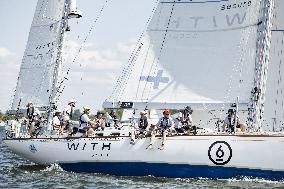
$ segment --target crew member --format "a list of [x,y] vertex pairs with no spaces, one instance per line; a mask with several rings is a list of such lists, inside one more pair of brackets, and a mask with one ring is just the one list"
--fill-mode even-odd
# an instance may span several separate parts
[[89,116],[90,112],[90,108],[86,107],[83,107],[83,113],[80,117],[79,124],[80,122],[79,131],[79,132],[83,133],[84,138],[86,136],[92,135],[94,134],[94,130],[92,128],[95,124],[95,122],[90,119]]
[[223,131],[226,132],[232,133],[235,132],[234,130],[236,124],[236,129],[237,133],[239,131],[244,132],[246,128],[245,124],[241,122],[239,118],[236,114],[236,113],[233,109],[229,109],[227,115],[227,116],[224,121],[223,127]]
[[63,134],[63,129],[62,125],[60,121],[61,112],[60,110],[56,110],[53,118],[52,123],[53,130],[57,131],[58,134],[61,135]]
[[135,135],[138,134],[147,134],[147,132],[145,132],[148,127],[148,130],[149,130],[148,126],[149,126],[148,120],[147,117],[147,111],[141,111],[140,113],[140,117],[138,121],[136,122],[134,122],[134,129],[136,130],[132,130],[131,133],[131,142],[129,143],[134,144],[135,142]]
[[31,137],[33,136],[33,132],[35,127],[39,127],[40,125],[40,120],[41,118],[40,111],[32,105],[34,104],[30,102],[25,106],[27,107],[27,111],[26,113],[28,121],[28,130]]
[[183,109],[185,110],[180,111],[177,119],[178,121],[177,128],[176,126],[176,131],[179,133],[188,133],[188,132],[192,127],[193,123],[192,116],[191,116],[193,112],[192,108],[189,106],[187,106]]
[[[156,126],[157,127],[159,131],[162,136],[162,143],[159,149],[162,150],[164,149],[165,145],[166,137],[168,133],[172,130],[174,130],[175,125],[173,120],[168,109],[167,109],[163,111],[163,116],[158,122]],[[155,137],[155,129],[151,134],[151,138],[149,146],[148,145],[147,149],[151,149],[153,148],[153,144]]]
[[70,126],[70,125],[69,121],[72,120],[74,110],[75,106],[75,105],[77,101],[73,99],[74,100],[70,100],[68,103],[68,104],[63,111],[62,115],[63,119],[63,124],[64,122],[65,128],[63,129],[67,130]]

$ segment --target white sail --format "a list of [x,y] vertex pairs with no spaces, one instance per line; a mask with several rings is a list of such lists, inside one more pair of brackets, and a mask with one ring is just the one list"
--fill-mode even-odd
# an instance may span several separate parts
[[272,32],[271,54],[268,72],[268,78],[266,86],[267,87],[266,94],[264,113],[264,125],[269,127],[271,129],[275,129],[280,127],[284,127],[284,67],[284,18],[284,0],[275,0],[274,15],[273,25]]
[[29,36],[21,66],[16,90],[12,106],[12,111],[25,106],[28,102],[32,102],[36,107],[45,107],[49,106],[52,96],[55,92],[54,89],[56,84],[57,72],[59,66],[61,49],[63,37],[64,31],[65,33],[66,19],[64,19],[64,14],[66,17],[66,0],[38,0],[33,20],[30,31]]
[[255,63],[257,36],[257,30],[262,18],[261,10],[263,7],[262,1],[245,1],[241,0],[229,1],[217,0],[219,1],[194,0],[190,1],[186,0],[179,1],[169,0],[161,0],[148,27],[141,46],[137,50],[137,57],[134,57],[127,70],[119,80],[111,97],[106,100],[103,107],[117,107],[123,102],[134,102],[134,106],[141,103],[148,107],[152,105],[156,107],[162,104],[171,108],[180,108],[187,104],[211,104],[234,103],[239,96],[240,103],[248,103],[253,82],[253,75]]

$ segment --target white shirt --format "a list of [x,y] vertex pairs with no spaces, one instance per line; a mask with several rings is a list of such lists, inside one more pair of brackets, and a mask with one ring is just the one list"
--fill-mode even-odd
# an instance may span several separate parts
[[69,104],[67,107],[66,106],[63,112],[64,112],[66,113],[70,116],[72,108]]
[[52,125],[55,126],[60,126],[61,124],[59,119],[58,116],[54,116],[52,121]]
[[106,124],[110,126],[110,127],[119,126],[118,120],[116,123],[118,125],[115,125],[115,120],[111,115],[106,112]]
[[81,114],[80,121],[80,127],[78,128],[82,129],[86,127],[88,127],[88,123],[90,120],[89,116],[87,114],[83,114],[82,116]]

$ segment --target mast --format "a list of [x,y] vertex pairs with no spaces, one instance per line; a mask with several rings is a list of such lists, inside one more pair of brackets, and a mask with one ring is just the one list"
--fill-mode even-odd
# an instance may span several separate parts
[[265,96],[267,76],[269,60],[269,56],[271,40],[271,35],[272,21],[274,4],[274,0],[263,0],[263,10],[262,15],[263,13],[262,19],[259,23],[258,33],[259,33],[257,42],[256,47],[257,45],[257,50],[255,67],[254,78],[254,83],[253,88],[251,92],[251,98],[249,116],[249,127],[251,131],[260,131],[262,128],[264,109]]
[[50,96],[50,112],[54,108],[55,100],[57,94],[57,90],[58,74],[60,70],[60,66],[62,63],[62,51],[63,47],[64,35],[66,31],[68,24],[68,0],[65,0],[64,4],[63,15],[63,20],[60,27],[61,29],[61,30],[58,35],[58,42],[59,46],[58,47],[58,51],[56,61],[56,65],[53,74],[52,92]]
[[57,98],[58,92],[58,82],[59,74],[62,63],[62,54],[64,39],[65,32],[70,31],[70,29],[68,25],[68,19],[75,18],[80,18],[82,17],[81,13],[77,8],[76,4],[76,0],[64,0],[63,16],[60,28],[61,28],[60,32],[58,34],[58,42],[59,46],[58,47],[58,51],[56,61],[56,65],[53,74],[52,92],[49,99],[50,99],[50,103],[49,108],[47,113],[48,115],[48,131],[50,128],[51,124],[54,110],[57,108],[56,105]]

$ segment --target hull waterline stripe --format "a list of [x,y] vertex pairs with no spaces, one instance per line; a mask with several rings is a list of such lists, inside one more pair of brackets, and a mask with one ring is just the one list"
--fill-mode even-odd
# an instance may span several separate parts
[[226,179],[244,176],[250,177],[270,179],[273,180],[279,180],[284,179],[284,172],[280,171],[262,170],[257,169],[239,168],[228,167],[195,165],[176,164],[156,163],[134,162],[82,162],[80,163],[60,163],[60,165],[64,170],[74,172],[98,173],[109,174],[119,176],[148,176],[150,175],[158,177],[185,178],[203,177],[210,178]]

